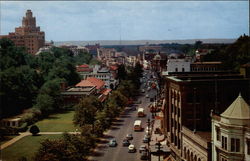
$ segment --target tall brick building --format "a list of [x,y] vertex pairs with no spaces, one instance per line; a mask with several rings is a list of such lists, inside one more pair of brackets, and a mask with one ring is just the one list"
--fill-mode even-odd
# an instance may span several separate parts
[[31,54],[35,54],[39,49],[40,48],[44,46],[45,42],[45,33],[42,31],[40,31],[40,27],[37,27],[36,24],[36,18],[32,16],[32,12],[31,10],[27,10],[26,15],[22,20],[22,26],[15,28],[15,32],[8,33],[10,34],[8,35],[4,35],[0,36],[0,38],[8,38],[12,40],[16,46],[23,46],[26,48],[27,52]]
[[[196,157],[190,152],[185,153],[185,150],[189,151],[194,148],[195,141],[200,144],[202,139],[198,140],[196,139],[197,135],[202,134],[200,138],[205,138],[204,134],[207,132],[211,132],[211,120],[210,113],[212,109],[216,114],[220,114],[226,109],[239,93],[242,93],[247,102],[250,102],[250,79],[238,74],[232,74],[220,73],[212,74],[207,73],[205,74],[192,74],[169,76],[165,78],[165,100],[166,102],[164,110],[164,119],[163,123],[165,136],[167,137],[167,142],[170,146],[172,158],[177,161],[185,160],[189,161]],[[211,159],[209,152],[210,147],[206,145],[202,150],[208,152],[206,161]],[[205,160],[197,155],[197,159]],[[203,141],[205,146],[209,140],[207,141]],[[192,141],[193,147],[191,147],[191,139]]]

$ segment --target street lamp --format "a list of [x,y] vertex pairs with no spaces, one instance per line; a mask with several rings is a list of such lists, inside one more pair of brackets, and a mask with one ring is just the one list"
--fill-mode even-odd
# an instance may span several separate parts
[[160,156],[161,148],[161,144],[162,143],[158,142],[155,144],[157,149],[157,153],[159,157],[158,156],[158,161],[160,161]]
[[150,146],[151,136],[149,128],[150,130],[150,118],[148,118],[147,123],[148,130],[149,134],[148,132],[149,136],[148,145],[148,155],[149,161],[151,161],[150,148]]

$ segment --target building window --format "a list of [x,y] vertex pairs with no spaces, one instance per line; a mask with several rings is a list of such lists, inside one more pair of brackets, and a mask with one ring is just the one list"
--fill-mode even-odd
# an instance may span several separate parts
[[247,154],[250,155],[250,139],[247,139]]
[[240,139],[232,138],[231,139],[231,151],[234,152],[240,152]]
[[186,69],[182,68],[182,72],[185,72],[185,70]]
[[217,141],[220,141],[220,136],[221,138],[220,133],[220,128],[219,127],[215,127],[216,131],[216,137]]
[[175,72],[178,72],[178,68],[175,68]]
[[227,150],[227,137],[223,136],[222,137],[222,148],[226,150]]

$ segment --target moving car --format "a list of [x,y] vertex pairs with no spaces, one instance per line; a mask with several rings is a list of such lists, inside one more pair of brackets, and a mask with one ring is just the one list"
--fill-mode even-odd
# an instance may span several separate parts
[[139,117],[144,117],[145,116],[144,111],[144,109],[142,108],[138,108],[137,115]]
[[134,123],[134,131],[141,131],[142,129],[142,125],[141,120],[136,120]]
[[131,134],[127,134],[126,137],[128,140],[132,140],[133,139],[133,135]]
[[129,146],[130,144],[129,140],[128,139],[124,139],[123,142],[123,146]]
[[143,152],[144,150],[146,153],[147,150],[146,145],[141,145],[139,149],[139,153]]
[[147,152],[143,151],[141,154],[140,159],[143,160],[147,160],[148,158]]
[[111,139],[109,142],[109,147],[116,147],[117,145],[117,143],[115,139]]
[[130,144],[128,148],[128,152],[131,153],[137,152],[136,151],[135,146],[132,144]]

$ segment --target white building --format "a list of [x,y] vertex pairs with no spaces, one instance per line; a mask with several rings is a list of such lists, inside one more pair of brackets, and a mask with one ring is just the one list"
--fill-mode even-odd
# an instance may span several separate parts
[[219,116],[212,114],[212,160],[215,161],[250,161],[250,108],[243,98],[239,95],[237,99]]
[[167,71],[170,72],[190,72],[190,68],[191,60],[189,59],[168,59],[167,64]]
[[99,79],[105,82],[105,88],[109,88],[113,89],[118,85],[118,81],[113,77],[113,75],[109,69],[105,67],[101,67],[100,65],[95,65],[93,68],[93,70],[88,72],[83,72],[81,73],[82,79],[86,79],[88,77],[94,77]]

